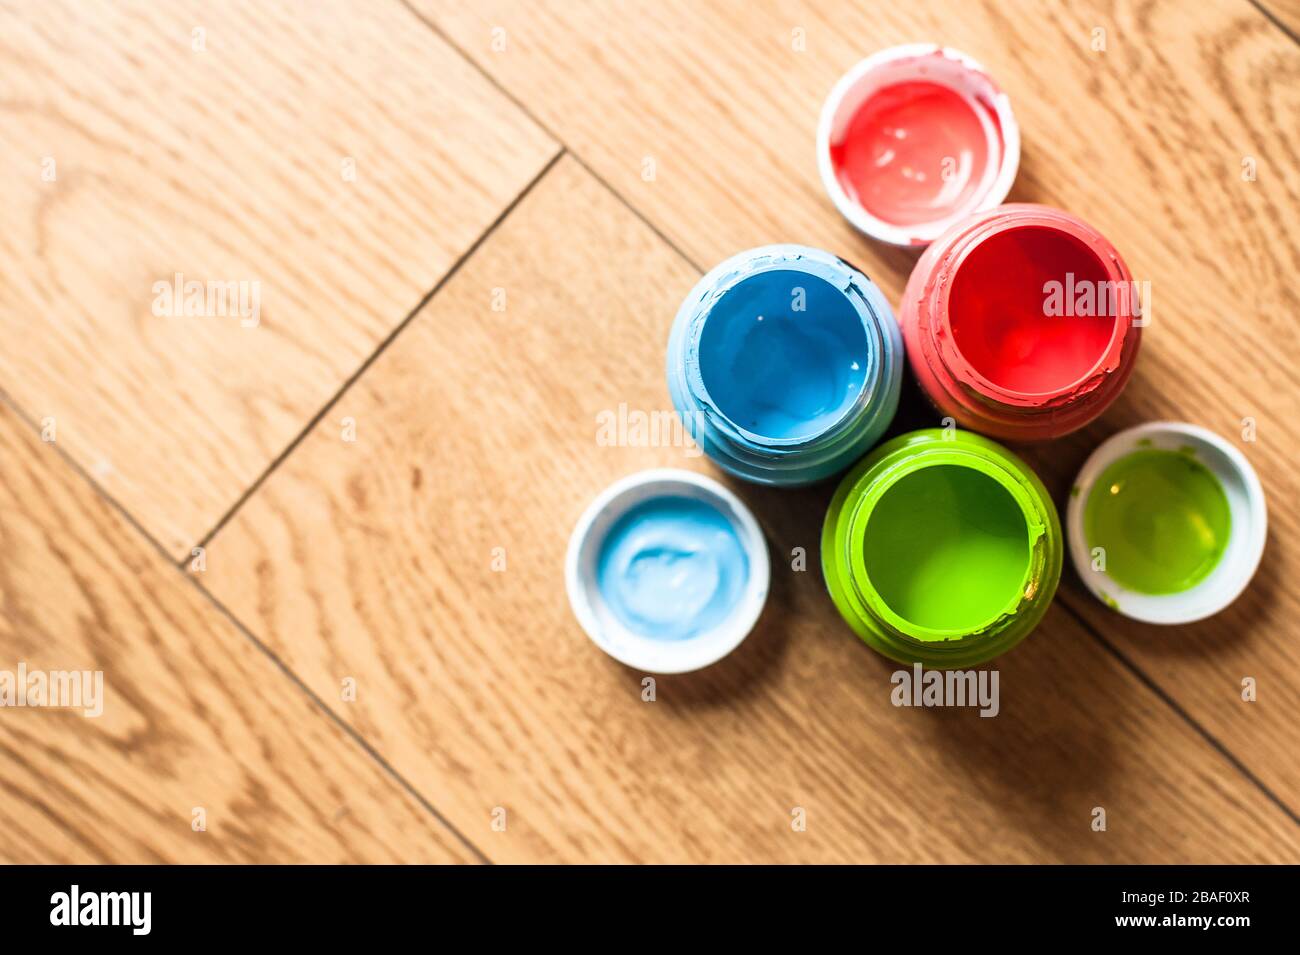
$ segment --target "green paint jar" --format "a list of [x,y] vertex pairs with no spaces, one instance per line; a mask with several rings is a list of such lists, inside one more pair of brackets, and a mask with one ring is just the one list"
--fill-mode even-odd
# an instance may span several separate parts
[[1040,480],[1023,461],[996,442],[970,432],[927,429],[902,435],[873,450],[846,475],[833,496],[822,531],[822,567],[830,594],[841,615],[866,643],[896,661],[936,667],[969,667],[985,663],[1014,646],[1036,626],[1050,603],[1059,582],[1063,553],[1062,533],[1056,510]]

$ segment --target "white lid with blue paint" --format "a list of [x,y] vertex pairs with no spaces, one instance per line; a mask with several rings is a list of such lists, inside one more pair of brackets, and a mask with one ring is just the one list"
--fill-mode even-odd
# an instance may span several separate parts
[[575,616],[592,641],[608,654],[633,669],[662,674],[691,672],[716,662],[736,648],[752,630],[765,604],[770,582],[770,563],[762,531],[752,513],[732,492],[711,478],[685,470],[655,469],[635,473],[611,485],[591,503],[575,525],[566,556],[566,587]]

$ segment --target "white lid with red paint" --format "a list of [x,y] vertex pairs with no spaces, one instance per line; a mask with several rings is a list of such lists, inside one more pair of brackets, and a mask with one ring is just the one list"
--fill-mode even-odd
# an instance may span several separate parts
[[817,136],[818,164],[824,187],[839,210],[860,232],[897,246],[920,247],[930,243],[955,222],[971,214],[997,206],[1006,199],[1018,169],[1020,152],[1019,129],[1007,97],[978,63],[959,51],[931,44],[911,44],[884,49],[855,65],[833,88],[822,109]]

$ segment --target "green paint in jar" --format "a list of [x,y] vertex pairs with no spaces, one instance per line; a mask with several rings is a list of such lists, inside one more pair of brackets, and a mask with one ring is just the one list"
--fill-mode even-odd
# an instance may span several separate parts
[[1084,527],[1089,549],[1103,548],[1106,572],[1116,583],[1136,592],[1155,595],[1173,594],[1190,590],[1210,575],[1222,558],[1231,537],[1231,514],[1224,488],[1210,470],[1188,453],[1152,449],[1135,451],[1113,462],[1100,474],[1090,493],[1084,509]]
[[823,530],[822,565],[830,594],[842,616],[868,645],[897,661],[936,667],[968,667],[985,663],[1025,638],[1043,616],[1057,587],[1064,550],[1057,512],[1040,481],[1022,461],[998,443],[968,432],[929,429],[903,435],[878,447],[849,472],[834,494]]

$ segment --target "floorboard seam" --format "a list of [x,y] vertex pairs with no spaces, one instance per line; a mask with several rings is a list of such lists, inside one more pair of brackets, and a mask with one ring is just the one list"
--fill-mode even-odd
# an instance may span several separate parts
[[[64,449],[51,441],[54,451],[70,468],[162,557],[165,563],[172,567],[205,598],[210,605],[265,656],[319,709],[373,760],[379,767],[467,849],[480,863],[492,865],[491,860],[384,759],[370,743],[338,715],[316,694],[265,644],[253,634],[210,592],[182,567],[177,567],[166,548],[150,533]],[[0,401],[31,428],[39,433],[39,425],[13,399],[4,389],[0,387]]]
[[567,154],[653,233],[683,260],[701,275],[706,271],[696,262],[654,222],[616,189],[561,137],[545,123],[524,103],[518,97],[478,63],[465,49],[438,26],[410,4],[409,0],[399,0],[407,10],[456,53],[482,77],[554,141],[560,144]]
[[1258,0],[1249,0],[1250,4],[1254,7],[1271,23],[1281,31],[1294,42],[1300,45],[1300,37],[1285,23],[1274,14]]
[[1300,816],[1216,737],[1188,712],[1150,676],[1096,629],[1089,620],[1058,592],[1057,602],[1068,613],[1127,670],[1185,721],[1209,746],[1221,755],[1296,825],[1300,828]]
[[191,575],[183,574],[226,620],[263,652],[280,670],[293,683],[392,778],[406,792],[450,833],[482,864],[493,864],[486,854],[446,817],[401,774],[397,771],[369,741],[339,715],[267,646],[250,631],[224,604]]
[[[462,267],[531,191],[568,152],[560,145],[556,152],[540,170],[458,258],[445,273],[334,393],[281,452],[274,458],[253,483],[249,485],[196,546],[206,548],[210,543],[249,499],[297,448],[350,389],[399,336],[429,302],[459,271]],[[187,554],[176,563],[183,568],[190,558]]]

